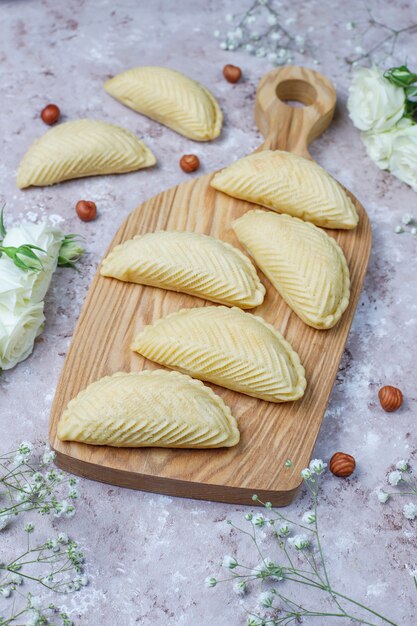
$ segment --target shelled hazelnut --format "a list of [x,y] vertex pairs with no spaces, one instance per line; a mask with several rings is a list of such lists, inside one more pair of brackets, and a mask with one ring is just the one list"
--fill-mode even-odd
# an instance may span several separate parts
[[179,164],[182,170],[186,173],[190,173],[195,171],[199,169],[200,165],[200,160],[196,155],[192,154],[182,155]]
[[58,106],[54,104],[49,104],[41,111],[41,118],[45,124],[49,125],[53,125],[59,120],[60,116],[60,110]]
[[91,221],[95,219],[97,215],[97,210],[96,205],[93,201],[79,200],[76,205],[76,212],[79,218],[83,221],[87,222]]
[[231,64],[228,64],[224,66],[223,70],[223,74],[226,80],[231,83],[235,83],[239,81],[241,77],[242,73],[240,68]]

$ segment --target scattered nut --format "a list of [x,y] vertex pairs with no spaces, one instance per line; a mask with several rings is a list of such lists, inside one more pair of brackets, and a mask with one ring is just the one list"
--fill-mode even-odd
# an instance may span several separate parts
[[76,212],[79,218],[83,221],[87,222],[91,221],[95,219],[97,215],[97,211],[96,204],[91,201],[79,200],[76,205]]
[[337,452],[331,457],[329,466],[331,472],[335,475],[339,477],[347,477],[351,475],[355,469],[356,463],[354,457],[346,453],[341,452]]
[[231,64],[228,64],[224,66],[223,70],[223,74],[226,80],[231,83],[235,83],[239,81],[241,77],[242,73],[240,68]]
[[196,155],[192,154],[182,155],[179,164],[182,170],[186,173],[190,173],[195,171],[199,169],[200,165],[200,160]]
[[403,395],[400,389],[389,385],[381,388],[378,393],[379,400],[382,408],[387,412],[393,412],[400,408],[403,402]]
[[45,124],[49,125],[53,125],[59,120],[60,116],[60,111],[59,107],[54,104],[49,104],[41,111],[41,118]]

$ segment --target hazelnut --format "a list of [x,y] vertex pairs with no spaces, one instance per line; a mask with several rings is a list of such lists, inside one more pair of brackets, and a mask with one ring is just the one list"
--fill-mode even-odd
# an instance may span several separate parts
[[96,205],[93,201],[79,200],[76,205],[76,212],[79,218],[83,221],[87,222],[91,221],[95,219],[97,215],[97,210]]
[[378,393],[379,400],[382,408],[387,412],[391,412],[395,411],[400,408],[403,402],[403,395],[400,389],[389,385],[381,388]]
[[200,165],[200,160],[196,155],[192,154],[182,155],[179,164],[181,168],[184,172],[189,173],[193,172],[199,169]]
[[235,83],[239,81],[241,77],[242,73],[240,68],[231,64],[228,64],[224,66],[223,70],[223,74],[226,80],[231,83]]
[[49,125],[53,125],[59,120],[60,116],[60,111],[59,107],[54,104],[49,104],[41,111],[41,118],[45,124]]
[[335,475],[339,477],[347,477],[351,475],[355,469],[356,463],[354,457],[346,453],[340,452],[336,452],[331,458],[329,467],[331,472]]

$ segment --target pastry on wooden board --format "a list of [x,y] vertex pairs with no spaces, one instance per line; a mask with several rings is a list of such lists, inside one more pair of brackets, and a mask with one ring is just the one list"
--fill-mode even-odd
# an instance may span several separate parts
[[349,304],[350,288],[350,278],[348,266],[343,251],[334,239],[323,230],[311,224],[290,216],[259,210],[252,210],[233,222],[232,226],[239,240],[293,311],[308,325],[320,329],[329,329],[337,323]]
[[225,242],[210,236],[192,232],[161,231],[137,236],[115,247],[103,261],[100,272],[104,276],[111,277],[124,281],[153,286],[197,296],[218,303],[245,308],[252,308],[262,303],[265,295],[265,289],[260,280],[252,263],[246,255],[236,248]]
[[353,202],[339,184],[320,166],[316,163],[290,152],[265,150],[242,158],[215,175],[211,182],[213,187],[231,196],[264,206],[280,213],[286,213],[326,228],[347,229],[355,228],[358,223],[358,216]]
[[160,370],[127,373],[119,372],[94,382],[72,399],[63,413],[58,424],[58,437],[62,439],[90,444],[123,447],[213,448],[234,446],[239,442],[240,436],[236,421],[222,399],[202,383],[183,374]]
[[155,66],[133,68],[115,76],[107,81],[104,85],[105,90],[115,98],[127,106],[144,115],[167,126],[180,134],[197,141],[208,141],[218,137],[221,131],[223,118],[222,112],[216,99],[205,86],[177,71],[167,68]]
[[145,327],[133,342],[132,349],[151,360],[203,380],[258,398],[273,402],[281,402],[295,400],[303,396],[306,385],[304,370],[298,355],[276,329],[261,318],[245,312],[240,309],[220,306],[209,306],[180,310]]
[[32,186],[48,186],[66,180],[95,175],[126,173],[154,165],[157,161],[148,147],[131,132],[118,126],[102,121],[87,119],[81,119],[60,124],[52,128],[34,142],[22,159],[17,172],[17,184],[20,189]]

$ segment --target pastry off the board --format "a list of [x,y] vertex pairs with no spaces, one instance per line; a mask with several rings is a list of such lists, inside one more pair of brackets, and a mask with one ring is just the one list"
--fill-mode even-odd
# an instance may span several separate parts
[[119,372],[94,382],[72,399],[63,413],[58,424],[58,437],[62,440],[76,441],[96,445],[105,445],[117,447],[217,448],[234,446],[239,442],[240,436],[236,421],[222,399],[200,382],[180,373],[157,370],[128,373]]
[[197,141],[209,141],[219,136],[222,126],[223,116],[218,102],[208,89],[198,82],[189,78],[180,72],[167,68],[155,66],[133,68],[117,75],[106,82],[103,86],[107,92],[122,103],[136,111],[169,127],[180,134]]
[[211,306],[180,310],[156,321],[153,325],[146,326],[133,342],[132,349],[151,360],[203,380],[258,398],[273,402],[285,402],[299,399],[304,393],[306,382],[303,367],[297,354],[279,332],[262,318],[243,311],[235,307]]
[[192,232],[160,231],[137,236],[115,247],[103,261],[100,272],[104,276],[112,277],[124,281],[153,286],[197,296],[214,302],[246,308],[253,308],[263,302],[265,290],[250,259],[236,248],[227,243],[213,237]]
[[17,172],[17,184],[20,189],[32,186],[45,186],[72,179],[96,175],[126,173],[154,165],[157,161],[148,147],[131,132],[123,128],[106,122],[88,119],[82,119],[61,124],[49,130],[33,143],[22,159]]
[[269,208],[280,213],[286,213],[326,228],[351,229],[357,226],[358,216],[353,202],[338,183],[321,167],[316,163],[290,152],[265,150],[244,157],[216,174],[210,183],[213,187],[231,196]]
[[336,324],[349,304],[350,288],[350,278],[348,266],[343,251],[333,238],[320,228],[294,217],[260,210],[252,210],[233,222],[232,226],[239,240],[293,311],[308,325],[320,329],[329,329]]

